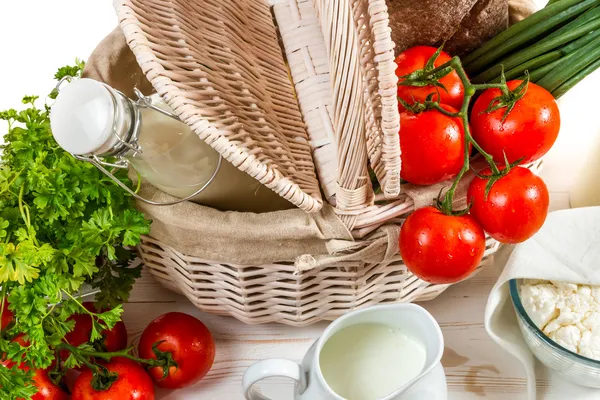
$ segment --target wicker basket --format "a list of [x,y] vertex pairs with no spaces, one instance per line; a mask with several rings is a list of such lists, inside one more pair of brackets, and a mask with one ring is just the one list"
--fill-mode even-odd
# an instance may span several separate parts
[[[394,57],[385,0],[260,0],[114,0],[121,27],[144,73],[181,119],[229,161],[304,210],[314,212],[322,208],[321,190],[358,242],[387,223],[397,230],[402,220],[415,209],[412,200],[400,192],[399,122]],[[199,308],[208,312],[231,315],[247,323],[277,322],[299,326],[325,319],[333,319],[349,310],[379,303],[426,300],[437,297],[448,285],[430,285],[418,279],[407,270],[397,252],[397,245],[383,262],[340,261],[299,273],[292,259],[266,265],[238,265],[201,259],[185,254],[151,237],[145,237],[140,247],[141,257],[154,276],[167,287],[184,294]],[[374,170],[383,190],[382,195],[374,195],[368,172],[369,163]],[[485,258],[493,254],[499,245],[488,239]]]

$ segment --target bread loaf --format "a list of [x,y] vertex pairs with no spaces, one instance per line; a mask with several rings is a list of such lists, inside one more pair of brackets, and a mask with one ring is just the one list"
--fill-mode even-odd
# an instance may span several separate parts
[[392,34],[392,38],[396,44],[396,54],[414,45],[431,45],[438,46],[445,42],[445,48],[450,54],[460,55],[468,52],[508,27],[508,0],[387,0],[388,4]]

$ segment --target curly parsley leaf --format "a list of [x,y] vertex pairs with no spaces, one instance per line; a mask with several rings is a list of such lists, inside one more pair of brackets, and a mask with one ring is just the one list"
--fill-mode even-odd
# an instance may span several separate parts
[[[0,334],[0,351],[14,361],[23,362],[33,368],[46,368],[50,366],[64,343],[66,334],[75,327],[71,315],[87,312],[82,306],[78,296],[83,284],[88,283],[100,290],[98,308],[106,311],[90,314],[94,320],[91,341],[82,346],[91,346],[104,329],[114,326],[122,312],[121,303],[127,300],[134,281],[140,274],[139,267],[129,267],[136,254],[131,249],[139,243],[140,235],[148,233],[150,224],[134,207],[132,198],[90,164],[77,160],[58,146],[52,135],[49,118],[51,106],[36,107],[37,96],[25,96],[22,101],[26,109],[0,111],[0,119],[8,122],[0,164],[0,283],[15,316],[15,323]],[[35,390],[29,373],[0,366],[0,399],[30,399]],[[85,64],[78,60],[75,65],[60,68],[54,78],[80,77]],[[18,334],[25,334],[30,342],[26,348],[10,340]],[[124,183],[130,185],[126,170],[118,170],[114,175]],[[70,357],[66,364],[79,362]]]

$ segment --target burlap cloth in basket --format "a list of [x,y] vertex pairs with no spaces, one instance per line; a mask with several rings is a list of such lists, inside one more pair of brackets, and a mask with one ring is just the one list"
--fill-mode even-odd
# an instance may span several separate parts
[[[399,225],[386,225],[381,227],[366,238],[359,241],[354,240],[352,235],[330,206],[325,205],[320,213],[308,214],[298,209],[259,214],[220,211],[190,202],[186,202],[172,206],[151,206],[138,201],[138,207],[152,222],[151,236],[187,255],[217,262],[246,265],[264,264],[294,260],[298,271],[308,270],[317,266],[346,261],[360,261],[378,263],[397,255],[398,249]],[[144,94],[150,94],[153,90],[137,63],[125,40],[120,28],[116,29],[102,41],[89,58],[83,76],[105,82],[133,98],[133,87],[139,88]],[[441,189],[450,187],[451,181],[427,187],[404,185],[403,192],[413,200],[416,208],[430,205]],[[157,201],[170,201],[174,198],[148,184],[142,184],[141,194],[146,198]],[[466,206],[466,187],[475,174],[470,171],[460,183],[454,205],[461,207]],[[475,161],[474,166],[479,170],[484,164]],[[521,0],[515,3],[525,3]]]

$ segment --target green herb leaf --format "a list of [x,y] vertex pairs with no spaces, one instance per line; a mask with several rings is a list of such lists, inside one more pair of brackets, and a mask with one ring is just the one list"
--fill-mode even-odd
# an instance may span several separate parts
[[[58,146],[52,135],[49,116],[51,106],[36,107],[37,96],[27,96],[22,99],[26,109],[0,111],[0,119],[8,121],[0,165],[0,283],[15,316],[15,324],[0,334],[0,351],[14,361],[18,360],[33,368],[48,368],[56,357],[60,346],[65,343],[65,335],[75,327],[71,315],[85,312],[78,297],[83,284],[88,283],[101,290],[97,296],[102,312],[92,313],[93,325],[91,342],[82,344],[93,350],[93,341],[100,339],[102,331],[113,326],[119,321],[122,310],[121,303],[127,299],[135,279],[140,276],[140,267],[129,267],[136,254],[132,249],[140,242],[140,235],[148,233],[150,224],[134,207],[133,199],[110,179],[104,176],[91,164],[77,160]],[[0,366],[0,400],[30,399],[35,392],[30,373]],[[75,65],[61,68],[55,75],[56,80],[80,78],[85,63],[78,60]],[[26,334],[31,344],[25,348],[10,340],[18,333]],[[115,177],[130,185],[126,170],[115,171]],[[79,365],[82,361],[71,356],[65,361],[66,367]],[[54,375],[60,377],[62,372],[58,369]]]

